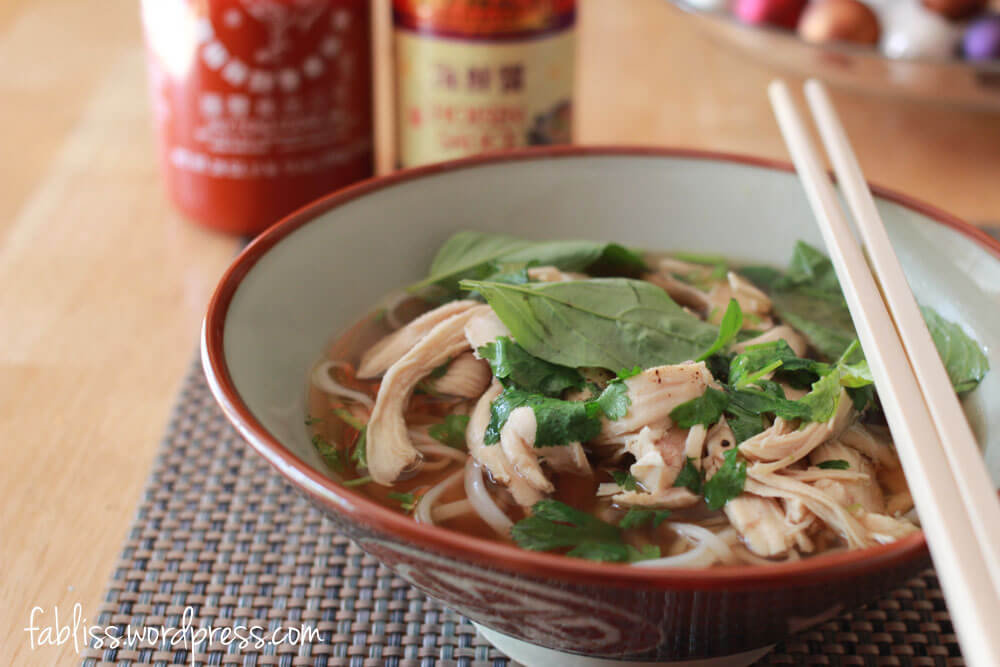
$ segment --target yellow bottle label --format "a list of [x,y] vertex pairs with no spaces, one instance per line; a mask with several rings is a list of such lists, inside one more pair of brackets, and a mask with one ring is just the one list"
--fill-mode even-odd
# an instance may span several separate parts
[[395,31],[397,67],[397,126],[400,164],[407,167],[480,153],[531,145],[570,143],[571,129],[574,48],[574,33],[571,27],[521,40],[475,41],[423,34],[400,28]]

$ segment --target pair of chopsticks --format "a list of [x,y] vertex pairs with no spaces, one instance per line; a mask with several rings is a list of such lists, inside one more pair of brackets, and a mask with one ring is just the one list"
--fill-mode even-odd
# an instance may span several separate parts
[[784,81],[772,81],[768,92],[779,125],[832,260],[873,376],[905,472],[967,664],[973,667],[1000,667],[1000,632],[995,631],[1000,618],[1000,503],[973,435],[894,252],[847,136],[821,83],[810,79],[805,85],[806,98],[871,262],[871,270],[840,206],[835,192]]

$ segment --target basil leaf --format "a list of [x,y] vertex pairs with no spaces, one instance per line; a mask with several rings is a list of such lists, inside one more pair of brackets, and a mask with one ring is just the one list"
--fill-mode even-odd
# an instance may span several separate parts
[[700,396],[683,403],[674,408],[670,413],[670,418],[674,423],[682,428],[690,428],[697,424],[709,426],[718,422],[729,403],[729,398],[725,392],[707,386],[705,392]]
[[817,467],[823,469],[846,470],[850,467],[848,461],[840,459],[835,459],[833,460],[826,460],[817,464]]
[[644,281],[612,278],[550,283],[534,283],[519,286],[468,280],[461,283],[463,289],[479,291],[513,335],[514,339],[531,354],[553,363],[571,367],[594,366],[610,370],[678,363],[695,357],[716,339],[717,328],[700,320],[673,302],[662,289]]
[[567,401],[532,393],[513,387],[508,387],[491,403],[491,417],[485,432],[484,443],[490,445],[499,442],[501,429],[514,409],[524,406],[531,407],[535,414],[537,426],[534,447],[543,447],[590,441],[598,435],[601,427],[600,410],[595,402]]
[[508,236],[469,231],[461,231],[452,236],[442,245],[431,264],[429,277],[407,288],[412,292],[434,285],[448,292],[455,292],[461,279],[482,279],[495,271],[497,266],[504,264],[518,264],[551,265],[565,271],[582,271],[598,263],[636,275],[645,269],[645,264],[637,254],[617,244],[578,240],[560,241],[531,241]]
[[832,263],[822,251],[802,241],[797,241],[787,270],[784,277],[779,283],[778,287],[799,286],[806,286],[837,295],[841,295],[841,289]]
[[774,312],[785,322],[804,335],[812,347],[827,359],[836,359],[856,337],[853,323],[842,297],[805,288],[778,289],[770,295]]
[[721,509],[728,501],[742,494],[745,485],[746,475],[746,463],[738,458],[738,451],[735,447],[724,452],[724,462],[712,477],[705,482],[703,489],[706,503],[711,510]]
[[444,418],[444,422],[432,425],[428,429],[428,434],[436,440],[450,447],[460,450],[466,450],[466,430],[469,420],[469,415],[449,414]]
[[956,392],[961,394],[975,389],[989,370],[989,361],[978,343],[966,334],[960,326],[943,318],[935,311],[927,306],[920,309],[953,386]]
[[478,354],[489,363],[495,377],[506,384],[512,383],[527,391],[552,396],[558,396],[566,389],[583,387],[584,378],[576,369],[551,363],[530,354],[510,338],[504,336],[477,349]]
[[743,313],[737,301],[731,298],[726,311],[721,321],[716,339],[709,348],[695,359],[695,361],[703,361],[712,355],[723,349],[736,335],[741,330],[743,322]]

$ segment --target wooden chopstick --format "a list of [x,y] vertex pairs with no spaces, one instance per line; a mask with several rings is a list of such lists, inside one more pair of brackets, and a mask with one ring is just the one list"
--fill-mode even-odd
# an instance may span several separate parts
[[833,164],[840,188],[844,193],[897,330],[927,404],[952,471],[956,479],[991,574],[996,593],[1000,597],[1000,500],[986,468],[976,441],[906,279],[846,134],[826,91],[819,81],[810,80],[805,83],[805,94],[824,145]]
[[971,667],[997,667],[1000,663],[1000,633],[994,633],[996,619],[1000,619],[1000,599],[990,581],[990,572],[975,536],[975,530],[937,434],[937,430],[879,290],[846,219],[785,83],[776,80],[769,87],[769,95],[780,127],[830,255],[875,382],[912,493],[965,658]]

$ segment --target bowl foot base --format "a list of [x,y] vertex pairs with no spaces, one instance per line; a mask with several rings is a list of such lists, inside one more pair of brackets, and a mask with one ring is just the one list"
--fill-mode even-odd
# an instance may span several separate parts
[[566,653],[532,644],[478,624],[474,623],[479,633],[496,648],[512,659],[527,667],[550,667],[556,665],[578,667],[740,667],[748,666],[768,653],[774,646],[766,647],[732,655],[699,660],[659,661],[642,661],[595,658]]

